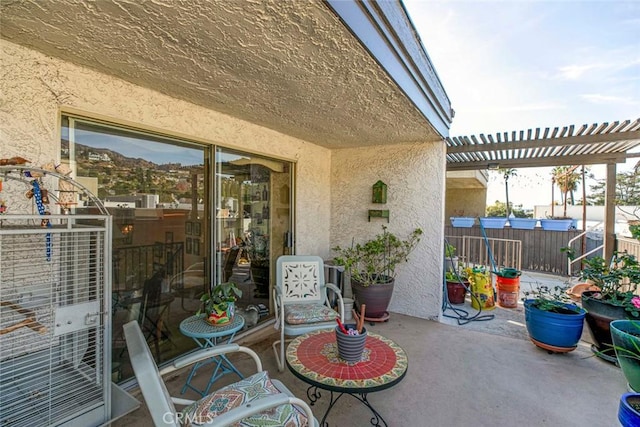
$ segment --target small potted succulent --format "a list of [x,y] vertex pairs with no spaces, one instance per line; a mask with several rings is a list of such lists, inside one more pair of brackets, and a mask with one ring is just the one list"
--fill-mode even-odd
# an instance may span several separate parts
[[242,295],[242,290],[238,288],[234,282],[224,282],[215,286],[210,293],[204,294],[200,299],[202,306],[196,314],[205,314],[205,319],[214,325],[222,325],[231,321],[235,314],[235,303]]

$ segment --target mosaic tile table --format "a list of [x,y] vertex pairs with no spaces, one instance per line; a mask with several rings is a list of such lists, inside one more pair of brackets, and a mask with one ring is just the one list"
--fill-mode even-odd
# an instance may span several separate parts
[[339,358],[334,330],[325,330],[302,335],[294,339],[287,348],[286,355],[287,366],[294,375],[310,385],[307,391],[307,395],[312,406],[321,397],[317,389],[327,390],[331,393],[329,405],[320,423],[321,426],[328,426],[326,419],[331,409],[344,393],[357,399],[369,408],[374,416],[371,420],[371,424],[377,426],[388,424],[367,399],[369,393],[381,391],[390,388],[402,380],[407,372],[408,360],[405,351],[391,340],[380,335],[369,332],[362,357],[359,362],[347,362]]

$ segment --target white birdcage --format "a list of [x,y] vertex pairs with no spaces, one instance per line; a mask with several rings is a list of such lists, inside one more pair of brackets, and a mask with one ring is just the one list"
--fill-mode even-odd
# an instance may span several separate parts
[[[111,291],[111,218],[99,201],[91,196],[97,215],[74,215],[68,205],[61,207],[66,215],[8,214],[0,215],[0,425],[13,427],[38,425],[95,426],[106,423],[111,417]],[[5,180],[5,190],[14,182],[26,184],[28,190],[35,189],[38,197],[52,177],[73,185],[75,191],[89,193],[85,188],[68,178],[49,171],[17,166],[0,167],[0,178]],[[42,204],[37,196],[33,207],[40,211]],[[25,194],[23,185],[20,191],[13,189],[9,194]],[[9,211],[18,204],[7,203]],[[49,196],[58,200],[50,189]]]

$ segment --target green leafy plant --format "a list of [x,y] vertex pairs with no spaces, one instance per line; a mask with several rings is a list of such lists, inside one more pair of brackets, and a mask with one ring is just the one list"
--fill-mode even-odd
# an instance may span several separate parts
[[234,282],[224,282],[215,286],[210,293],[205,293],[200,299],[202,306],[196,314],[209,313],[213,311],[215,306],[218,306],[220,309],[225,310],[228,304],[235,301],[242,296],[242,290],[238,288]]
[[445,246],[445,256],[447,259],[455,257],[456,251],[456,247],[448,243],[446,243]]
[[566,291],[568,287],[564,286],[555,286],[552,288],[548,286],[539,286],[538,288],[533,290],[524,292],[524,296],[523,300],[533,300],[532,306],[533,306],[540,310],[557,313],[580,313],[580,309],[571,299],[567,294]]
[[456,272],[451,269],[445,272],[445,280],[448,282],[468,282],[468,274],[466,269],[464,268],[458,268],[458,271]]
[[599,256],[596,256],[591,258],[583,260],[583,267],[580,273],[580,280],[591,280],[594,284],[598,284],[602,282],[604,277],[608,271],[608,267],[606,263],[605,259]]
[[590,296],[614,306],[620,306],[624,308],[627,313],[634,317],[640,317],[640,297],[636,295],[637,286],[640,281],[640,265],[634,256],[625,252],[615,252],[611,261],[608,265],[602,257],[595,257],[585,262],[581,274],[581,278],[590,280],[601,289]]
[[574,260],[576,255],[576,250],[570,247],[563,247],[559,249],[561,253],[566,253],[567,256],[569,260]]
[[420,236],[424,233],[421,228],[417,228],[404,240],[389,232],[386,226],[382,226],[382,232],[370,240],[363,243],[359,243],[347,248],[337,246],[332,249],[337,252],[334,261],[337,265],[344,266],[354,280],[358,281],[365,287],[381,283],[385,283],[391,278],[395,278],[397,265],[407,261],[409,254],[413,251],[420,240]]

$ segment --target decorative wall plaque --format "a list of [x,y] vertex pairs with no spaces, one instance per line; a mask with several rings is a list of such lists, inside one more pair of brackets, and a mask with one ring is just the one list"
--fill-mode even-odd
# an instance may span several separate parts
[[379,180],[373,185],[372,192],[372,202],[375,203],[385,204],[387,201],[387,185],[383,182]]
[[373,218],[386,218],[389,224],[389,220],[390,216],[389,210],[369,210],[368,213],[368,221],[370,222],[372,217]]

